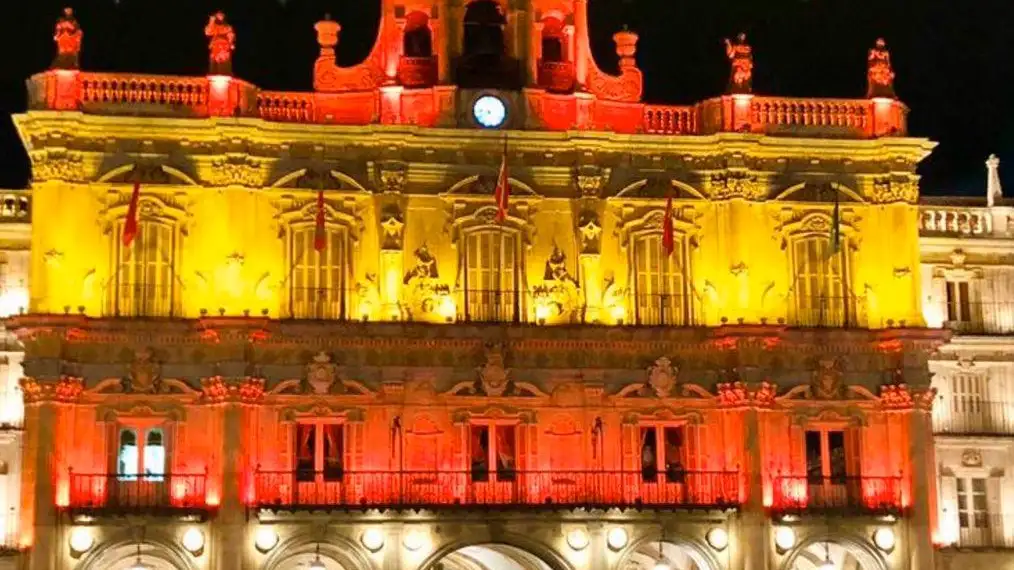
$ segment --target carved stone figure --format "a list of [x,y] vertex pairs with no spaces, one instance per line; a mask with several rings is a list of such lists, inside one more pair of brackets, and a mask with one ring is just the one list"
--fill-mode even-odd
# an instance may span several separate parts
[[663,356],[657,359],[652,366],[647,369],[648,379],[648,384],[652,389],[657,397],[661,398],[665,398],[670,396],[676,386],[677,382],[678,369],[672,364],[669,358]]
[[228,24],[223,12],[218,12],[210,16],[204,32],[209,41],[209,73],[213,75],[232,75],[231,61],[232,53],[235,47],[235,35],[232,26]]
[[868,81],[867,98],[895,98],[896,96],[893,85],[895,74],[892,68],[889,52],[886,47],[886,41],[882,38],[877,38],[874,47],[869,50],[868,57]]
[[434,279],[438,277],[437,259],[428,250],[427,246],[424,244],[414,251],[414,256],[416,261],[416,265],[406,273],[403,283],[408,284],[414,280],[419,279]]
[[570,275],[566,267],[566,254],[556,246],[554,246],[554,250],[548,259],[545,266],[544,280],[549,281],[558,281],[576,284],[576,280]]
[[824,400],[839,399],[843,397],[844,391],[842,376],[835,359],[820,359],[817,369],[813,373],[811,384],[811,397]]
[[581,240],[581,253],[588,254],[600,254],[602,229],[598,214],[595,210],[587,209],[580,213],[578,229]]
[[313,357],[312,361],[307,365],[306,388],[307,392],[320,395],[329,394],[335,386],[337,379],[337,365],[333,363],[331,355],[321,351]]
[[83,36],[83,31],[74,16],[73,9],[68,7],[63,9],[63,14],[58,20],[55,27],[54,41],[58,52],[51,66],[56,69],[79,69],[79,57]]
[[487,345],[485,352],[486,362],[483,366],[478,368],[481,389],[484,394],[489,396],[496,397],[504,395],[508,387],[508,380],[509,370],[505,368],[504,360],[503,345],[498,343]]
[[159,367],[150,348],[145,348],[135,353],[134,362],[130,365],[128,377],[123,380],[123,388],[125,392],[140,393],[154,393],[159,391],[161,386],[161,380],[159,376]]
[[725,38],[726,53],[731,65],[729,85],[729,92],[733,94],[747,94],[752,92],[752,77],[753,63],[752,48],[746,41],[746,33],[739,33],[736,38],[735,42]]

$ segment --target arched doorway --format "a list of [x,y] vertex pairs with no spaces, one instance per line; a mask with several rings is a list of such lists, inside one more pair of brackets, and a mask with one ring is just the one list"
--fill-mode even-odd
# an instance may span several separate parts
[[423,570],[568,570],[567,565],[560,560],[546,553],[540,555],[535,553],[530,549],[508,544],[492,542],[458,547],[443,554],[439,554],[428,564],[423,565]]
[[632,548],[620,570],[652,570],[662,563],[671,570],[715,570],[719,567],[716,562],[706,554],[702,547],[687,541],[663,541],[651,540],[641,542]]
[[860,541],[851,539],[834,538],[822,539],[818,538],[807,541],[795,549],[785,562],[784,570],[887,570],[886,564],[871,546]]
[[130,570],[141,567],[151,570],[193,570],[193,565],[188,562],[186,556],[175,548],[166,544],[146,542],[140,544],[120,542],[103,548],[96,549],[81,562],[80,570]]
[[326,537],[313,537],[307,534],[299,534],[276,546],[261,567],[265,570],[305,570],[322,567],[326,570],[374,570],[374,566],[366,553],[357,542],[334,533],[329,533]]

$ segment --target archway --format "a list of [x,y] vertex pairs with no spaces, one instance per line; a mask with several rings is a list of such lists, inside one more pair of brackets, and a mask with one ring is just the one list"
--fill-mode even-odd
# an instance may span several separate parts
[[300,533],[276,546],[261,567],[265,570],[309,570],[317,563],[327,570],[374,570],[374,566],[366,553],[357,542],[336,533],[328,533],[325,537],[313,536],[309,533]]
[[466,6],[463,22],[464,26],[463,51],[466,56],[485,56],[499,58],[504,54],[504,28],[506,20],[500,10],[499,4],[494,0],[474,0]]
[[701,547],[688,541],[667,541],[650,540],[641,542],[633,546],[627,557],[626,563],[622,566],[623,570],[653,570],[661,561],[671,570],[716,570],[718,567],[714,560],[709,557]]
[[814,538],[798,546],[788,558],[784,566],[784,570],[887,570],[887,566],[880,555],[870,546],[861,541],[845,538]]
[[149,570],[193,570],[193,565],[188,562],[186,556],[176,548],[166,544],[147,542],[139,544],[121,542],[97,549],[84,559],[80,567],[81,570],[132,570],[139,567],[143,567]]
[[436,553],[429,562],[422,565],[423,570],[570,570],[563,559],[553,555],[550,550],[535,546],[523,548],[515,545],[498,542],[488,542],[455,547],[451,547],[448,551]]

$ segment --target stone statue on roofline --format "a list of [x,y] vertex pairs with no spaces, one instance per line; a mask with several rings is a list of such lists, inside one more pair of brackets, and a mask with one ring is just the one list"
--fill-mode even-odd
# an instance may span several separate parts
[[752,48],[746,41],[746,33],[739,33],[734,41],[725,38],[726,53],[731,63],[730,77],[728,91],[732,94],[748,94],[752,92],[752,79],[753,61]]
[[987,170],[987,207],[993,207],[1003,197],[1001,184],[998,170],[1000,161],[995,154],[991,154],[985,163]]
[[231,59],[235,46],[235,34],[232,26],[227,23],[226,18],[223,12],[218,12],[210,16],[204,32],[209,41],[209,75],[232,75]]
[[867,98],[896,98],[893,84],[895,76],[890,59],[890,55],[883,38],[877,38],[874,47],[869,50],[868,57],[868,81]]
[[57,52],[52,65],[53,69],[67,69],[74,70],[79,69],[79,57],[83,36],[83,32],[74,15],[72,8],[66,7],[56,24],[54,36]]

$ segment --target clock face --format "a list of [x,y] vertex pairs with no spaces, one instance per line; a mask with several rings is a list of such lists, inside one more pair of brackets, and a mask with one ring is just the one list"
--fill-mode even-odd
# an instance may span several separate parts
[[490,95],[485,95],[478,98],[473,105],[473,115],[477,123],[481,126],[487,128],[497,128],[503,125],[505,121],[507,112],[505,103],[500,98]]

